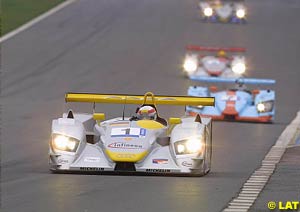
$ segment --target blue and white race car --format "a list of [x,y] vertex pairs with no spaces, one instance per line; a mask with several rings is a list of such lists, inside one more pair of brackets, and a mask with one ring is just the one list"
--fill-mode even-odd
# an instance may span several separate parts
[[204,21],[211,22],[242,23],[246,23],[246,10],[245,5],[244,5],[242,0],[204,0],[206,1],[201,0],[199,3],[200,12],[202,17]]
[[245,87],[245,84],[260,85],[268,85],[275,84],[275,80],[269,79],[238,78],[233,78],[229,79],[212,77],[196,77],[192,76],[190,79],[203,82],[213,83],[217,82],[226,83],[236,83],[236,88],[223,90],[218,91],[214,85],[210,87],[190,86],[188,90],[188,95],[197,97],[206,96],[215,97],[216,102],[215,107],[189,106],[186,107],[186,111],[188,115],[195,115],[199,113],[202,117],[210,117],[215,120],[230,120],[235,121],[258,122],[268,123],[273,122],[275,114],[275,91],[267,89],[266,90],[260,89],[256,89],[250,90]]

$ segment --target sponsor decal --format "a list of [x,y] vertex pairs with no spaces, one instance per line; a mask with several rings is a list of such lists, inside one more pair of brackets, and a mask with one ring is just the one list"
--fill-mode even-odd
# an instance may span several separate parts
[[121,158],[135,158],[135,154],[121,153],[120,153],[116,155],[118,156],[116,157]]
[[123,127],[121,128],[112,128],[111,131],[111,137],[133,137],[138,138],[147,136],[146,135],[146,129],[142,128],[129,128]]
[[142,128],[140,128],[140,135],[141,137],[145,137],[146,135],[146,129]]
[[104,168],[94,167],[80,167],[80,170],[85,171],[104,171]]
[[168,164],[168,159],[154,159],[153,158],[152,163],[157,164]]
[[113,148],[128,149],[142,149],[143,147],[142,145],[134,144],[129,144],[121,142],[115,142],[108,145],[109,148]]
[[61,158],[57,160],[57,163],[60,164],[65,164],[69,163],[69,160]]
[[128,141],[132,140],[132,138],[130,137],[126,137],[124,138],[123,139],[123,140]]
[[100,162],[100,158],[96,157],[85,157],[84,160],[84,162],[89,162],[93,163]]
[[169,169],[146,169],[146,172],[159,173],[169,173],[172,171]]
[[182,166],[188,167],[192,167],[192,162],[188,161],[183,161],[182,164]]
[[237,96],[235,95],[234,95],[225,95],[221,97],[221,100],[226,101],[237,101],[241,99]]

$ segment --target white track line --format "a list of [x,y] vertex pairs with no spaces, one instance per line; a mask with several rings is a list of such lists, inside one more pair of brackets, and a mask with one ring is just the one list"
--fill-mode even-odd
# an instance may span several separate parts
[[261,167],[254,171],[253,173],[244,184],[241,189],[239,194],[232,201],[228,203],[227,207],[222,212],[239,212],[248,211],[254,203],[261,192],[269,180],[273,173],[275,169],[277,164],[280,160],[289,144],[295,141],[296,137],[300,127],[300,110],[295,119],[287,126],[278,139],[275,145],[272,146],[272,147],[265,157],[261,164]]
[[19,27],[13,31],[7,34],[0,38],[0,43],[1,43],[11,38],[17,34],[27,29],[44,19],[48,17],[62,9],[74,2],[78,0],[66,0],[66,1],[60,4],[46,12],[37,17],[30,21]]

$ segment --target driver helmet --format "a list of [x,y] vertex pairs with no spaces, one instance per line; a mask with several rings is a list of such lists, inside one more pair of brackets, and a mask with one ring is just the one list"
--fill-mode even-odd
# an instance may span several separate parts
[[137,114],[138,119],[143,120],[156,120],[157,116],[157,113],[155,108],[151,106],[143,106],[138,109]]
[[218,50],[217,57],[226,57],[227,56],[225,51],[224,50],[220,50],[219,52]]

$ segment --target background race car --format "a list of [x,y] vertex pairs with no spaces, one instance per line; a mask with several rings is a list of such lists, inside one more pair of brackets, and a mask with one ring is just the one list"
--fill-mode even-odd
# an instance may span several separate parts
[[214,77],[237,78],[243,76],[246,70],[246,62],[244,54],[247,50],[245,48],[237,47],[230,47],[226,48],[220,47],[211,47],[190,45],[186,47],[186,53],[185,58],[183,64],[183,71],[185,76],[189,77],[194,76],[199,77],[203,76],[205,77],[209,76]]
[[216,103],[216,107],[207,107],[205,108],[200,105],[198,106],[187,106],[186,109],[187,114],[192,115],[201,114],[201,117],[210,117],[216,120],[229,120],[236,121],[259,122],[264,122],[268,123],[273,122],[275,114],[275,91],[267,89],[266,90],[260,89],[256,89],[250,90],[245,87],[245,84],[260,85],[268,85],[275,84],[275,80],[267,79],[240,78],[238,79],[210,78],[204,78],[190,77],[194,80],[197,80],[203,82],[213,82],[236,83],[236,88],[222,90],[218,91],[216,87],[213,86],[209,89],[208,87],[190,86],[188,90],[188,95],[193,96],[208,96],[215,97]]
[[54,172],[135,172],[163,174],[177,174],[201,176],[209,172],[211,167],[212,143],[212,126],[210,118],[191,117],[171,118],[167,121],[158,115],[156,105],[205,105],[214,106],[214,98],[208,97],[203,97],[155,96],[151,93],[146,93],[145,96],[131,95],[82,94],[74,93],[68,93],[66,96],[66,102],[87,102],[94,103],[129,104],[143,104],[137,111],[145,107],[153,107],[155,111],[151,110],[147,111],[156,114],[155,119],[142,119],[136,116],[130,117],[124,117],[124,111],[122,116],[104,121],[105,117],[104,113],[95,113],[89,114],[68,112],[63,114],[63,117],[53,120],[52,125],[52,132],[49,151],[49,157],[50,169]]
[[247,14],[246,12],[246,8],[244,4],[244,1],[240,0],[208,0],[204,1],[200,1],[199,3],[200,13],[204,21],[213,22],[221,22],[240,23],[246,23],[246,18]]

